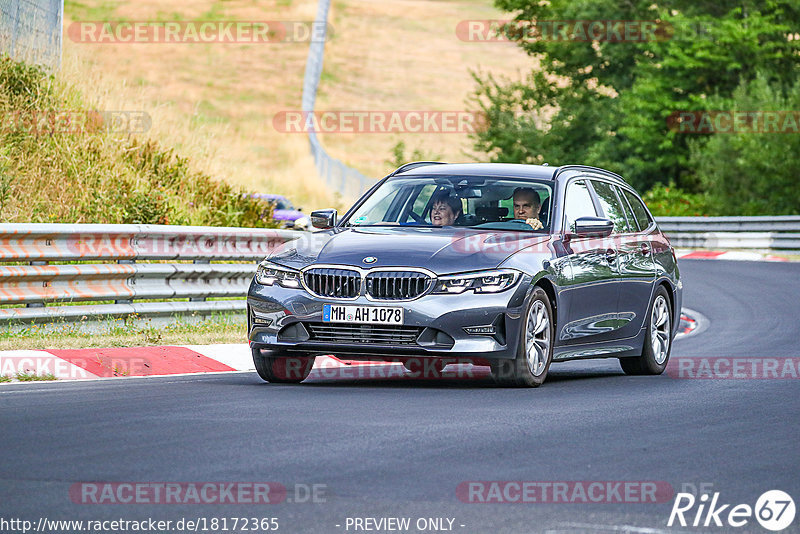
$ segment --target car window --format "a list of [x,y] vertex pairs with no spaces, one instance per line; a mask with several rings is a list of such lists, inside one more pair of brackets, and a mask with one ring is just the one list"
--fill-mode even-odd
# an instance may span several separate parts
[[579,180],[569,184],[566,192],[564,209],[565,217],[565,227],[568,232],[574,233],[575,229],[574,224],[576,219],[583,217],[596,217],[597,215],[592,199],[585,181]]
[[623,196],[619,187],[615,186],[613,188],[616,194],[622,205],[624,213],[628,222],[628,226],[632,229],[629,231],[635,232],[639,231],[644,228],[639,227],[638,223],[632,210],[629,204]]
[[605,217],[611,220],[614,224],[614,228],[613,233],[622,233],[635,232],[636,228],[628,222],[623,206],[616,194],[613,187],[606,182],[592,180],[592,184],[600,202]]
[[[549,228],[550,205],[552,200],[552,182],[548,180],[483,176],[395,176],[385,182],[377,189],[355,210],[342,223],[348,226],[394,225],[433,225],[431,210],[435,200],[445,198],[457,216],[452,226],[466,226],[515,231],[529,231],[546,232]],[[540,224],[528,223],[521,219],[515,221],[513,210],[513,196],[516,191],[531,189],[538,195],[541,204],[537,216],[533,209],[525,220],[538,218]]]
[[628,201],[633,211],[636,220],[637,220],[640,230],[643,230],[649,226],[651,222],[651,219],[642,201],[635,195],[626,189],[621,190]]
[[414,222],[414,215],[416,215],[418,220],[425,217],[431,208],[431,198],[437,190],[438,188],[436,184],[426,184],[426,185],[416,188],[415,195],[411,197],[413,201],[409,210],[405,210],[401,218],[401,222]]

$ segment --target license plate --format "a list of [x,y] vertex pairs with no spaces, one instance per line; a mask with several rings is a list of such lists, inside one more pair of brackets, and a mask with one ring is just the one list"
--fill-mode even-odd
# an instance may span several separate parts
[[329,322],[371,324],[392,324],[403,325],[403,320],[404,312],[403,308],[392,307],[356,306],[324,304],[323,309],[323,322]]

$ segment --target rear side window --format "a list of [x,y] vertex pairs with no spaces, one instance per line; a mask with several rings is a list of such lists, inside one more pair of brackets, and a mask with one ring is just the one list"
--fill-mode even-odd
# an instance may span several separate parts
[[566,191],[564,208],[565,218],[565,228],[569,233],[574,233],[575,229],[574,224],[577,219],[581,217],[598,217],[590,194],[587,185],[582,179],[569,184]]
[[622,205],[623,209],[629,225],[632,229],[631,231],[635,232],[643,229],[644,228],[638,227],[638,223],[632,210],[629,204],[623,196],[619,187],[615,186],[613,188],[616,193],[617,197],[620,201]]
[[606,218],[610,219],[614,224],[614,233],[624,233],[635,232],[638,230],[627,220],[622,203],[615,192],[613,186],[605,182],[597,181],[592,180],[592,184],[596,192]]
[[643,230],[649,226],[651,222],[651,219],[645,207],[640,199],[628,190],[622,189],[622,193],[628,201],[632,209],[637,222],[641,230]]

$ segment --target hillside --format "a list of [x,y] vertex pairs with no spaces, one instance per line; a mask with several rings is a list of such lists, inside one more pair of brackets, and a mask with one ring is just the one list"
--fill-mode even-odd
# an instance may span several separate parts
[[[347,203],[352,199],[337,200],[317,177],[305,135],[278,133],[271,122],[278,111],[299,110],[302,82],[309,43],[215,44],[88,44],[66,39],[64,50],[64,75],[79,87],[88,101],[105,110],[145,110],[153,118],[149,136],[185,155],[198,170],[253,191],[283,193],[307,209]],[[470,69],[512,76],[531,63],[514,45],[469,43],[459,40],[454,30],[460,20],[497,18],[503,16],[485,1],[365,0],[339,0],[334,2],[329,19],[334,34],[326,46],[325,64],[317,110],[465,110],[465,98],[473,87]],[[250,0],[174,0],[167,8],[159,1],[66,0],[66,23],[85,20],[238,21],[311,21],[316,14],[315,0],[279,0],[254,2]],[[321,139],[330,153],[374,178],[386,173],[393,146],[402,140],[409,149],[452,161],[465,160],[472,144],[464,133],[443,134],[326,134]]]

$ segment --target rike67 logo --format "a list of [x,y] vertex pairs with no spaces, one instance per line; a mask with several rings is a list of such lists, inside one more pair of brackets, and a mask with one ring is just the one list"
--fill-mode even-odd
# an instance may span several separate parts
[[796,514],[795,504],[791,496],[781,490],[771,490],[762,494],[757,500],[753,508],[748,504],[733,505],[720,503],[720,492],[715,492],[711,497],[705,492],[698,499],[692,493],[677,493],[667,526],[696,527],[745,527],[754,517],[762,527],[771,531],[782,531],[792,524]]

